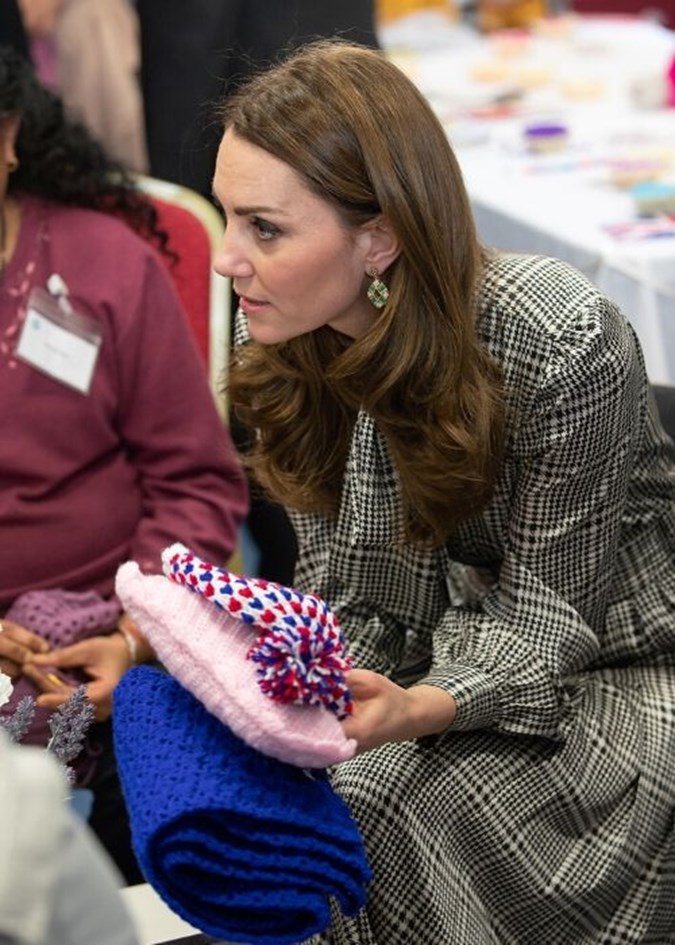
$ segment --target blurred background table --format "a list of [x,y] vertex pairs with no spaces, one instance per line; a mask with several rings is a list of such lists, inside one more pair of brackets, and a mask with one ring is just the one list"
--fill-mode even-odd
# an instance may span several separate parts
[[149,884],[141,884],[133,886],[123,887],[120,892],[125,903],[131,914],[137,933],[140,945],[227,945],[227,942],[218,942],[211,937],[203,935],[196,929],[178,916],[166,905]]
[[[666,70],[675,53],[675,33],[649,21],[632,17],[564,15],[548,18],[529,31],[509,31],[483,36],[457,23],[437,21],[435,27],[429,14],[400,20],[381,33],[388,54],[409,73],[441,119],[460,161],[482,241],[497,248],[553,255],[573,263],[619,305],[638,331],[652,382],[675,382],[675,219],[664,216],[646,223],[638,217],[629,182],[646,178],[675,183],[675,109],[664,107]],[[557,123],[568,129],[564,143],[554,151],[533,154],[525,141],[524,128],[539,122]]]

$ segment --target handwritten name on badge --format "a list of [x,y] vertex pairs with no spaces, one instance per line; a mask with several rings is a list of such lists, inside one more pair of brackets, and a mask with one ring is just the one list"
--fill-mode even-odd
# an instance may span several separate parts
[[42,289],[34,289],[29,298],[26,316],[16,350],[16,356],[36,369],[58,381],[84,394],[88,394],[101,344],[101,334],[94,322],[63,306]]

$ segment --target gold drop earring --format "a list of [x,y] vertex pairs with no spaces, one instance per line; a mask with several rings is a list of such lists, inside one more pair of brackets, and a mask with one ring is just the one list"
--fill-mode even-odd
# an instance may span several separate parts
[[383,309],[389,298],[389,290],[384,281],[380,279],[379,272],[376,267],[372,267],[367,270],[368,275],[372,280],[367,290],[367,297],[371,304],[378,310]]

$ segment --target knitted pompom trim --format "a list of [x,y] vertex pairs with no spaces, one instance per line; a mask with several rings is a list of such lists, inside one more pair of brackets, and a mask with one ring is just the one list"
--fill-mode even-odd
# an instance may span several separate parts
[[344,676],[352,665],[338,620],[325,601],[311,594],[305,594],[279,584],[261,579],[243,577],[203,560],[180,543],[166,548],[162,555],[164,573],[174,582],[202,595],[218,607],[251,626],[259,635],[246,656],[256,663],[261,691],[276,702],[322,705],[342,719],[351,713],[353,704]]

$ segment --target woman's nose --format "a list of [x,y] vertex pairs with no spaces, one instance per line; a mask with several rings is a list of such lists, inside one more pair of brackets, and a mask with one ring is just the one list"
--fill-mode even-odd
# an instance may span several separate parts
[[218,250],[214,259],[214,269],[220,275],[230,278],[248,276],[252,274],[252,265],[240,241],[230,227],[227,227]]

